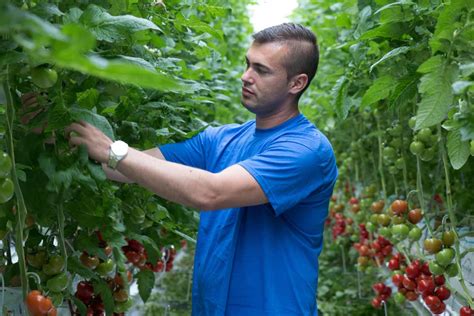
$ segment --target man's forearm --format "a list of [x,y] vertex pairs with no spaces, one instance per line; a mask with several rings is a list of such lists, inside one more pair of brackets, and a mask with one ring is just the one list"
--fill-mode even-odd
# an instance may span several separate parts
[[159,196],[168,200],[188,206],[200,209],[207,209],[215,198],[216,192],[215,174],[203,170],[166,161],[140,151],[130,148],[129,152],[126,158],[119,162],[117,169],[121,175],[134,182],[150,190]]
[[[104,171],[108,179],[111,180],[124,183],[134,183],[134,181],[129,178],[125,176],[117,170],[114,170],[108,167],[106,163],[102,163],[102,168]],[[146,154],[156,158],[165,160],[165,159],[161,152],[158,148],[151,148],[153,149],[144,150],[143,153],[147,153]]]

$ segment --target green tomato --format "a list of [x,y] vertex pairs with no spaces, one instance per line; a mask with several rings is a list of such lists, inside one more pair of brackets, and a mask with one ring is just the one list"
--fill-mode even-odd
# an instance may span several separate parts
[[31,266],[38,269],[41,269],[46,260],[46,252],[43,250],[41,250],[36,253],[32,254],[27,254],[26,257],[27,263]]
[[9,176],[12,168],[12,162],[8,154],[4,152],[0,153],[0,176],[1,178],[5,178]]
[[386,238],[390,238],[392,236],[391,229],[387,227],[383,227],[379,229],[379,234],[384,237]]
[[48,280],[46,285],[49,290],[53,292],[61,292],[65,290],[67,288],[68,284],[68,278],[65,272],[59,274]]
[[448,276],[451,277],[455,277],[459,274],[459,270],[458,267],[456,263],[452,263],[447,266],[445,271]]
[[387,159],[392,160],[396,155],[396,150],[392,147],[388,147],[390,146],[383,148],[383,154]]
[[376,227],[372,222],[368,222],[367,224],[366,222],[366,227],[367,231],[374,233],[373,232],[375,231]]
[[406,299],[404,295],[402,293],[398,292],[394,295],[394,299],[397,304],[402,304],[404,303]]
[[405,224],[397,224],[393,226],[392,227],[392,234],[399,237],[404,238],[409,234],[409,227]]
[[391,146],[398,149],[399,148],[402,146],[402,140],[399,138],[395,138],[390,142],[390,146]]
[[424,147],[425,147],[423,143],[419,141],[414,141],[410,144],[409,148],[411,153],[415,155],[419,155],[424,151]]
[[430,128],[422,128],[417,134],[417,139],[425,143],[430,143],[431,141],[432,132],[431,132]]
[[445,267],[451,263],[455,256],[455,253],[453,249],[451,248],[446,248],[436,253],[435,258],[437,263],[442,266]]
[[400,157],[401,158],[398,158],[395,162],[395,167],[400,170],[402,170],[404,167],[404,159]]
[[421,238],[422,234],[422,230],[418,227],[416,226],[412,228],[409,233],[408,236],[410,240],[417,241]]
[[395,124],[397,125],[394,125],[390,132],[390,135],[396,137],[396,136],[400,136],[403,132],[403,127],[399,124]]
[[106,276],[107,275],[111,272],[113,271],[115,265],[112,259],[107,259],[107,260],[101,263],[97,266],[96,271],[97,272],[102,276]]
[[377,218],[378,225],[379,224],[385,227],[389,225],[391,221],[391,219],[389,215],[385,214],[379,214]]
[[430,161],[434,158],[435,154],[435,149],[432,147],[428,148],[427,148],[421,153],[420,158],[421,160],[426,161]]
[[11,179],[9,178],[3,178],[5,179],[0,179],[0,204],[1,204],[5,203],[11,199],[14,193],[14,185]]
[[31,70],[31,72],[32,82],[39,87],[44,89],[51,88],[56,83],[58,76],[56,71],[52,69],[43,67],[36,67]]
[[378,222],[378,220],[379,214],[372,214],[370,217],[370,223],[377,224]]
[[43,265],[43,272],[47,275],[52,276],[50,275],[55,275],[61,272],[64,268],[64,258],[58,255],[55,255],[51,256],[48,262],[48,263]]
[[408,126],[412,129],[414,129],[416,124],[416,116],[414,116],[410,118],[408,122]]
[[444,273],[445,269],[437,263],[434,261],[430,261],[429,264],[429,268],[430,272],[434,275],[442,275]]
[[125,312],[132,307],[133,303],[133,301],[130,297],[124,302],[116,302],[115,305],[114,312],[117,313],[123,313]]
[[455,243],[456,237],[456,233],[453,231],[444,231],[441,238],[444,245],[445,246],[449,247],[453,245]]

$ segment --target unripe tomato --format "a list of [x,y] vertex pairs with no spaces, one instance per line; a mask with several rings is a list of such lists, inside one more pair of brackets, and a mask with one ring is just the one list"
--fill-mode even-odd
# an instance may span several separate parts
[[441,275],[444,273],[444,268],[434,261],[431,261],[429,264],[429,269],[432,274],[436,276]]
[[419,141],[414,141],[410,144],[409,148],[411,153],[415,155],[419,155],[423,152],[425,147],[423,143]]
[[83,252],[80,257],[80,260],[82,264],[91,269],[94,269],[99,265],[100,261],[98,257],[96,256],[90,256],[85,252]]
[[444,245],[444,246],[449,247],[453,245],[456,239],[456,233],[453,231],[444,231],[442,235],[442,241]]
[[424,247],[429,253],[434,254],[440,251],[442,247],[442,241],[436,238],[430,238],[425,240],[424,241]]
[[456,263],[450,263],[446,268],[446,274],[450,277],[456,277],[458,275],[459,271],[458,267]]
[[422,235],[422,231],[419,227],[415,226],[410,231],[408,235],[409,239],[416,241],[420,239]]
[[31,70],[31,74],[32,82],[39,87],[44,89],[51,88],[56,83],[58,76],[56,71],[52,69],[43,67],[36,67]]
[[2,178],[4,179],[0,179],[0,204],[1,204],[5,203],[11,199],[14,193],[14,185],[11,179],[7,178]]
[[451,248],[446,248],[436,253],[435,258],[438,264],[445,267],[449,264],[451,263],[455,256],[455,253],[453,249]]
[[431,128],[422,128],[417,134],[417,139],[425,143],[429,143],[431,140],[432,133],[430,129]]
[[414,128],[416,124],[416,117],[414,116],[410,118],[408,122],[408,126],[412,129],[414,129]]
[[0,155],[0,176],[1,178],[5,178],[8,177],[12,168],[12,162],[8,154],[4,152],[1,152]]

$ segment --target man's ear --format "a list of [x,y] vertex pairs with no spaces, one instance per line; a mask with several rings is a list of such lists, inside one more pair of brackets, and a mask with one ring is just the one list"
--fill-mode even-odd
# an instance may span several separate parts
[[290,88],[289,93],[293,94],[297,94],[303,90],[306,86],[308,83],[308,78],[307,74],[299,74],[297,75],[296,75],[290,80],[289,85]]

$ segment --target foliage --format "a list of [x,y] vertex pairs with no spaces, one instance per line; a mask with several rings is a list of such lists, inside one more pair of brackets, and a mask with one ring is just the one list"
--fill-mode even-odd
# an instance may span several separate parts
[[[120,249],[132,238],[143,244],[151,264],[160,260],[163,246],[179,243],[182,238],[195,235],[198,221],[195,211],[167,202],[134,185],[122,185],[106,181],[101,167],[88,159],[84,148],[71,149],[62,129],[75,120],[85,120],[97,126],[112,138],[124,140],[132,146],[141,149],[189,138],[210,125],[231,120],[244,121],[236,93],[248,36],[251,28],[245,13],[247,1],[148,1],[7,1],[0,4],[0,58],[2,87],[0,97],[3,111],[13,115],[0,121],[6,130],[11,127],[13,147],[8,147],[6,134],[4,148],[14,152],[19,184],[15,199],[3,205],[0,214],[0,229],[11,233],[2,237],[26,248],[17,247],[21,261],[12,264],[9,246],[2,251],[8,259],[6,271],[20,271],[24,290],[28,288],[26,272],[37,271],[45,284],[47,278],[25,262],[24,256],[34,256],[46,249],[47,258],[57,254],[67,259],[67,271],[75,281],[64,296],[67,301],[73,296],[77,280],[85,279],[94,281],[83,286],[92,286],[101,297],[107,311],[125,309],[126,303],[119,302],[106,284],[112,275],[102,276],[93,268],[85,268],[78,259],[84,250],[91,257],[98,256],[103,263],[107,258],[104,254],[105,245],[113,248],[114,272],[124,273],[124,268],[133,269]],[[149,296],[153,274],[142,267],[137,276],[140,293],[145,301]],[[16,275],[12,273],[5,273],[9,286]],[[25,104],[25,98],[33,94],[37,101]],[[30,282],[30,288],[38,287],[37,282]],[[25,217],[31,221],[24,225]]]

